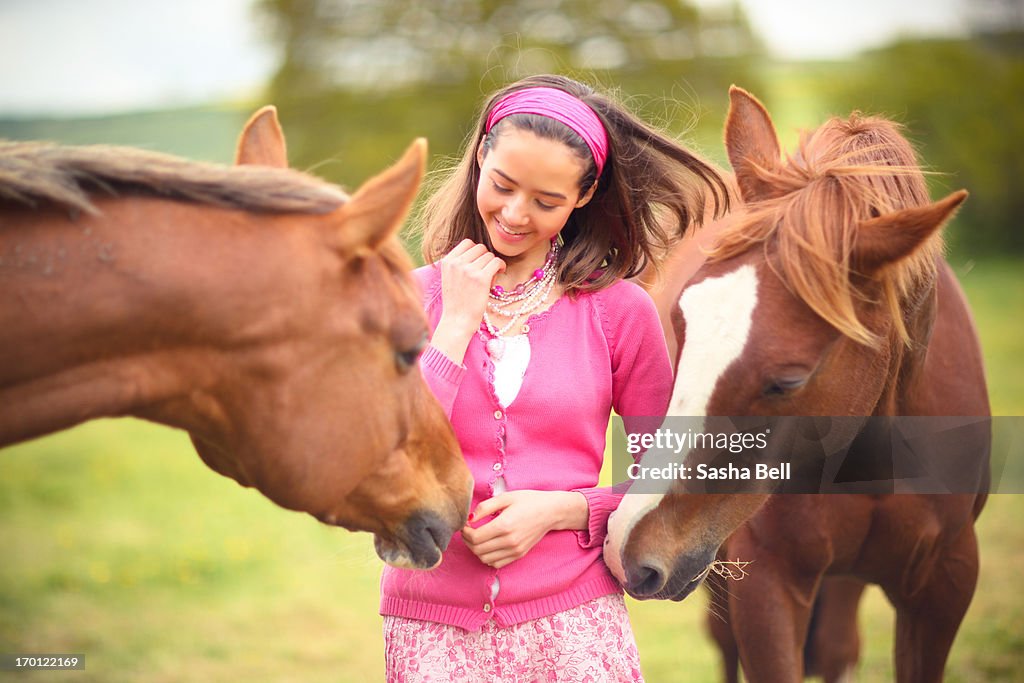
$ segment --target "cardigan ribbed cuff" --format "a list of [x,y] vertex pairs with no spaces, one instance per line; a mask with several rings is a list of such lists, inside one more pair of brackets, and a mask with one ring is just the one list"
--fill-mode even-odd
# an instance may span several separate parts
[[576,531],[577,538],[581,547],[587,549],[601,546],[607,533],[608,517],[618,506],[622,497],[622,493],[618,493],[611,487],[593,487],[573,490],[584,495],[588,503],[588,529]]
[[430,370],[439,378],[449,383],[457,385],[461,381],[466,369],[465,365],[456,364],[442,352],[432,345],[428,345],[420,357],[420,363],[426,368]]

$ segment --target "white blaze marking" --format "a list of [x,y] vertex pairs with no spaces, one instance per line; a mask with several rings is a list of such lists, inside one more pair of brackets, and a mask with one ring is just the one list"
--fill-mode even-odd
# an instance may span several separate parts
[[753,266],[746,265],[721,277],[707,279],[685,291],[679,303],[686,325],[686,340],[680,360],[673,392],[668,411],[669,415],[706,416],[707,405],[719,378],[731,363],[739,357],[746,345],[757,300],[757,275]]
[[[747,265],[718,278],[709,278],[685,290],[679,302],[686,326],[686,342],[683,348],[667,415],[705,417],[710,398],[721,375],[741,354],[746,345],[757,300],[758,281],[755,268],[751,265]],[[659,503],[671,485],[671,479],[644,482],[644,491],[651,491],[656,484],[661,488],[652,493],[635,493],[624,496],[620,505],[610,518],[604,556],[609,567],[620,582],[626,582],[620,555],[632,527]],[[646,467],[660,467],[675,461],[682,462],[688,454],[650,449],[642,458]]]

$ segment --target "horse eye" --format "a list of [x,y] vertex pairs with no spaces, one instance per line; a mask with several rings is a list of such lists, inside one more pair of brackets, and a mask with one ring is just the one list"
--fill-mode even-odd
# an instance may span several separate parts
[[399,372],[406,373],[414,366],[425,348],[427,344],[427,337],[425,333],[424,336],[416,342],[413,346],[403,350],[396,350],[396,362]]
[[765,385],[762,391],[762,395],[768,397],[778,397],[785,396],[794,392],[804,386],[808,379],[807,375],[800,377],[774,378],[769,380]]

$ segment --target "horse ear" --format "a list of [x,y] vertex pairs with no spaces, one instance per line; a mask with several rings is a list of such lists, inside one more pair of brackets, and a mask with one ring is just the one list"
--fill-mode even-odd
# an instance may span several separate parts
[[278,121],[276,108],[271,104],[263,107],[253,114],[245,125],[239,139],[236,150],[235,165],[260,165],[284,168],[288,167],[286,146],[284,136]]
[[398,229],[408,212],[418,191],[425,169],[427,150],[427,140],[420,138],[413,142],[398,162],[388,169],[364,183],[339,212],[343,225],[340,247],[345,251],[351,252],[361,247],[375,248]]
[[776,132],[770,116],[764,106],[750,93],[734,85],[730,87],[730,107],[725,124],[725,142],[729,159],[734,170],[741,197],[748,203],[772,196],[771,188],[758,176],[757,169],[774,170],[779,166],[781,154]]
[[880,268],[910,255],[949,220],[969,193],[960,189],[941,200],[924,206],[909,208],[883,215],[860,223],[857,229],[851,258],[853,269],[869,276]]

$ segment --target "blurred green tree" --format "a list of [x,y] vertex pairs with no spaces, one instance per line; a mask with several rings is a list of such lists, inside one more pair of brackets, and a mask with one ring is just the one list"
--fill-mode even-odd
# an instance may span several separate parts
[[288,134],[291,163],[351,187],[382,168],[417,135],[429,138],[433,160],[453,156],[467,135],[484,96],[500,86],[532,73],[561,72],[619,94],[638,114],[697,145],[717,151],[727,101],[726,90],[731,82],[757,83],[752,67],[762,50],[737,3],[702,11],[686,0],[607,0],[603,2],[531,0],[423,0],[406,2],[363,0],[259,0],[258,7],[272,40],[280,47],[281,59],[267,96],[278,105]]
[[1018,180],[1024,176],[1024,112],[1020,107],[1024,93],[1024,36],[1019,21],[993,31],[989,22],[995,13],[1008,19],[1021,15],[1019,2],[989,3],[984,29],[965,39],[904,40],[865,54],[851,76],[831,91],[838,111],[855,109],[887,115],[906,124],[926,167],[937,172],[929,177],[934,197],[962,187],[972,192],[949,233],[952,249],[969,253],[1024,254],[1024,232],[1019,223],[1024,214],[1024,197]]

